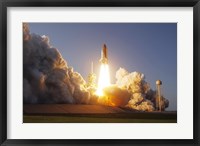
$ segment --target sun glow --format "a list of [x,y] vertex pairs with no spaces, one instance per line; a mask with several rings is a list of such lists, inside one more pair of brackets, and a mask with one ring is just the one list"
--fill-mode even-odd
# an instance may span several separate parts
[[98,96],[103,96],[103,89],[108,86],[110,86],[110,81],[109,68],[108,64],[101,64],[99,78],[98,83],[98,87],[96,93]]

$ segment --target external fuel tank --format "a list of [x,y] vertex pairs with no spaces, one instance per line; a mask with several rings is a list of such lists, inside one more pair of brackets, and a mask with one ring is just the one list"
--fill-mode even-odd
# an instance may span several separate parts
[[108,64],[108,59],[107,48],[105,44],[104,44],[101,51],[101,59],[99,61],[104,64]]

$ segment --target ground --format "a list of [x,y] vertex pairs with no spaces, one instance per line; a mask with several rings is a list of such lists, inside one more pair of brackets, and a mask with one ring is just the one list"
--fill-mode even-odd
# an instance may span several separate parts
[[133,110],[125,109],[127,108],[114,107],[98,105],[94,105],[62,104],[26,104],[23,108],[24,113],[23,118],[23,123],[176,123],[177,121],[177,113],[175,112],[142,112]]

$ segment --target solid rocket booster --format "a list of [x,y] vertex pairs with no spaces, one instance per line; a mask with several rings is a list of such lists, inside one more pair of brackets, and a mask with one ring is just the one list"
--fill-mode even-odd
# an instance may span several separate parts
[[107,52],[107,48],[105,44],[104,44],[102,49],[101,52],[101,59],[99,61],[104,64],[108,64],[108,59]]

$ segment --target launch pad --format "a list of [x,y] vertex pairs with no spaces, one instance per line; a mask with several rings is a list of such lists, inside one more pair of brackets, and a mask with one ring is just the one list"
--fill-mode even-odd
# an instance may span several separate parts
[[175,112],[144,112],[117,107],[98,105],[94,105],[72,104],[25,104],[23,109],[23,123],[176,123],[177,121],[177,113]]

